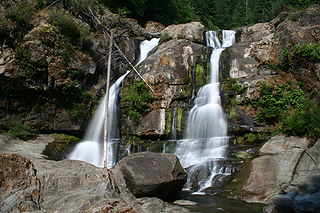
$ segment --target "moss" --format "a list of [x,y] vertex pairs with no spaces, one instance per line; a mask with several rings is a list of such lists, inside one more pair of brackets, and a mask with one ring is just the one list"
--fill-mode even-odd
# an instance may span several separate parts
[[173,112],[172,114],[172,109],[168,109],[167,111],[166,109],[166,120],[167,118],[166,122],[165,133],[166,135],[170,135],[171,131],[172,120],[172,116]]
[[204,67],[198,64],[196,66],[196,86],[197,88],[202,86],[206,84],[209,80],[209,76],[206,76],[205,73]]
[[50,136],[55,140],[52,142],[57,143],[69,143],[78,142],[79,140],[80,139],[76,137],[71,135],[59,134],[51,134]]
[[173,39],[173,37],[172,37],[167,33],[162,33],[160,37],[160,43],[163,43]]
[[180,107],[178,107],[177,110],[177,131],[180,132],[182,131],[182,126],[183,120],[182,122],[183,114],[183,109]]

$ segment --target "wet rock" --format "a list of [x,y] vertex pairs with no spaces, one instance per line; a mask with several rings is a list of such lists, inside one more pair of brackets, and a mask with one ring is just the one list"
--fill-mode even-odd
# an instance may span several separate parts
[[163,30],[162,29],[161,34],[167,34],[172,38],[182,38],[190,40],[196,40],[200,42],[203,42],[203,33],[205,30],[204,26],[199,22],[193,22],[189,23],[176,25],[171,25],[167,27]]
[[169,154],[163,154],[147,152],[142,152],[127,156],[118,162],[117,166],[123,173],[128,187],[131,192],[138,197],[149,196],[154,196],[160,198],[164,200],[169,200],[174,199],[177,194],[182,190],[182,188],[186,181],[187,175],[186,171],[182,167],[178,159],[175,155]]
[[197,204],[198,203],[193,201],[187,200],[177,200],[173,203],[175,204],[183,206],[196,206]]

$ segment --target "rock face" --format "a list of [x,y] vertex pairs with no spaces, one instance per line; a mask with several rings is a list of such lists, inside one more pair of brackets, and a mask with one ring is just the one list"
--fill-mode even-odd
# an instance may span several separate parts
[[203,25],[199,22],[193,22],[189,23],[176,25],[171,25],[167,27],[163,30],[162,29],[161,34],[167,34],[169,37],[174,38],[182,38],[190,40],[196,40],[200,42],[203,42],[203,33],[205,30]]
[[[297,44],[314,44],[320,41],[319,35],[320,29],[319,21],[320,11],[319,5],[314,5],[305,10],[290,14],[286,12],[281,13],[276,18],[269,22],[265,23],[259,23],[251,26],[240,28],[241,36],[240,41],[223,52],[221,58],[221,64],[220,68],[224,79],[231,78],[236,79],[239,84],[247,88],[244,93],[236,96],[236,100],[239,102],[250,99],[256,99],[260,97],[259,88],[259,84],[267,81],[279,83],[290,81],[295,81],[306,82],[300,87],[318,102],[319,98],[319,80],[318,76],[319,70],[319,63],[314,63],[306,64],[299,62],[294,62],[294,68],[291,74],[272,69],[270,65],[275,65],[279,63],[279,57],[285,48],[289,48]],[[254,117],[248,108],[244,111],[238,109],[245,108],[241,105],[237,105],[234,111],[236,112],[241,125],[247,125],[247,122],[241,118],[241,113],[247,116]]]
[[[169,136],[171,132],[172,120],[177,119],[177,130],[180,135],[183,131],[181,125],[183,117],[186,116],[187,108],[180,102],[184,101],[187,102],[194,95],[198,87],[203,85],[207,82],[208,76],[207,67],[208,57],[210,49],[202,45],[191,42],[183,39],[178,40],[171,40],[165,43],[160,44],[137,68],[141,73],[142,77],[150,84],[155,92],[152,96],[154,97],[154,101],[149,104],[150,108],[148,113],[142,116],[139,121],[135,123],[127,117],[122,117],[122,133],[125,135],[137,135],[158,137],[165,136]],[[125,103],[121,103],[121,111],[126,112]],[[133,83],[128,80],[124,82],[123,87]],[[174,108],[179,112],[174,115]],[[121,98],[127,94],[121,93]]]
[[290,137],[280,136],[276,136],[266,142],[260,150],[260,156],[252,161],[250,176],[244,188],[250,194],[245,196],[245,200],[251,202],[260,202],[273,205],[277,209],[290,209],[295,212],[318,212],[320,201],[319,197],[320,191],[319,177],[320,171],[318,166],[320,161],[319,148],[320,150],[320,141],[317,141],[313,147],[312,142],[305,138]]
[[71,160],[53,161],[46,160],[42,158],[41,153],[48,142],[52,141],[52,138],[44,135],[40,136],[37,140],[25,142],[17,140],[8,139],[7,137],[0,135],[0,144],[2,148],[0,152],[1,165],[0,170],[0,212],[31,212],[35,211],[40,212],[108,212],[112,213],[121,212],[140,213],[163,212],[168,213],[175,212],[180,213],[189,211],[181,207],[170,205],[156,198],[144,198],[136,199],[128,190],[122,172],[118,169],[107,170],[103,168],[99,168],[84,162]]
[[177,157],[171,154],[163,154],[147,152],[143,152],[130,155],[124,158],[118,162],[117,166],[123,173],[128,187],[131,192],[138,197],[149,196],[153,196],[158,197],[165,200],[170,200],[174,199],[176,195],[180,192],[187,179],[187,173],[182,167]]
[[[20,24],[8,19],[6,13],[22,5],[21,2],[1,2],[4,24],[8,29],[8,35],[0,39],[4,45],[0,51],[0,120],[8,115],[17,119],[42,131],[83,131],[101,95],[101,91],[105,89],[107,57],[109,38],[102,33],[92,33],[99,31],[88,16],[83,14],[72,5],[67,9],[58,4],[43,11],[39,8],[33,9],[29,19],[25,20],[28,27],[25,31],[18,28]],[[140,26],[135,20],[123,18],[119,15],[114,14],[107,10],[92,8],[92,11],[104,26],[115,28],[114,35],[118,46],[133,64],[136,59],[136,54],[140,41],[153,36],[150,32]],[[112,83],[129,69],[129,65],[116,49],[113,53],[111,79]],[[78,30],[80,38],[68,38],[60,28],[69,28],[62,26],[58,26],[53,20],[58,17],[65,19],[64,24],[75,25],[74,31]],[[36,2],[32,0],[27,2],[30,8],[35,8]],[[53,10],[61,12],[53,18]],[[17,38],[13,38],[11,31],[17,33]],[[78,14],[77,17],[71,14]],[[14,30],[9,30],[13,26]]]

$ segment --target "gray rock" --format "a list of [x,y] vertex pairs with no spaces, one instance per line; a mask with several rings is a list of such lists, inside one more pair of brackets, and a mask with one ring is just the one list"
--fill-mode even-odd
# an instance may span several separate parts
[[[124,177],[121,171],[116,168],[109,170],[103,168],[99,168],[84,162],[71,160],[55,161],[50,161],[42,158],[41,153],[49,142],[54,139],[44,135],[33,141],[27,141],[13,140],[7,137],[0,135],[0,144],[2,148],[0,151],[1,164],[0,169],[0,212],[31,212],[36,211],[41,213],[52,212],[102,212],[117,213],[121,212],[140,213],[162,212],[169,213],[174,212],[181,213],[189,211],[181,207],[173,206],[156,198],[150,198],[138,200],[128,191]],[[17,153],[15,154],[5,154],[7,153]]]
[[309,139],[303,138],[293,137],[275,136],[267,142],[264,145],[260,150],[261,156],[253,160],[251,166],[251,171],[250,176],[244,188],[247,191],[252,195],[245,197],[246,201],[257,202],[262,202],[267,203],[272,201],[273,197],[283,192],[289,185],[293,181],[296,169],[303,154],[311,143]]
[[127,156],[118,162],[117,166],[123,173],[128,187],[131,192],[135,195],[139,197],[148,196],[154,196],[166,200],[170,200],[174,198],[181,190],[186,181],[187,177],[187,173],[182,167],[178,159],[175,155],[169,154],[163,154],[147,152],[142,152]]
[[171,25],[167,27],[163,30],[162,29],[161,34],[168,34],[170,37],[175,38],[182,38],[190,40],[197,40],[203,42],[203,33],[205,30],[204,25],[203,25],[199,22],[193,22],[189,23],[176,25]]

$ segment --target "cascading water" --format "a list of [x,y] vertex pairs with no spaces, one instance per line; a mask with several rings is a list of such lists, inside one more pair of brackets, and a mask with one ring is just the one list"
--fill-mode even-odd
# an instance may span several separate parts
[[188,116],[186,134],[185,138],[187,138],[177,142],[176,154],[179,158],[181,163],[188,171],[188,180],[185,186],[188,189],[203,192],[206,188],[211,187],[214,181],[214,177],[218,174],[229,174],[230,172],[221,164],[221,160],[226,159],[226,149],[228,145],[227,128],[227,123],[221,104],[219,78],[219,61],[220,55],[224,48],[232,45],[235,41],[234,37],[235,33],[234,31],[223,31],[223,44],[220,43],[216,31],[210,31],[206,33],[207,46],[214,48],[210,59],[210,83],[199,89],[195,103]]
[[[103,167],[104,166],[102,137],[104,124],[104,119],[106,103],[106,96],[104,96],[95,113],[90,123],[86,133],[83,141],[78,144],[72,152],[68,156],[69,159],[80,160],[93,164],[99,167]],[[120,89],[121,83],[126,76],[129,72],[123,75],[110,87],[109,94],[109,98],[108,111],[109,115],[107,153],[107,168],[111,168],[116,162],[119,143],[119,138],[118,101],[118,94]]]
[[[78,144],[73,151],[69,154],[68,158],[71,159],[85,161],[100,167],[104,167],[103,150],[103,141],[102,137],[105,117],[106,96],[104,96],[96,112],[91,120],[83,141]],[[117,162],[119,146],[120,146],[119,123],[119,119],[118,96],[121,84],[123,80],[129,72],[123,75],[110,87],[109,94],[108,114],[109,118],[108,124],[107,153],[107,168],[110,168]],[[151,41],[146,40],[141,43],[140,48],[140,56],[139,61],[137,65],[143,61],[147,56],[150,51],[156,46],[157,46],[160,39],[154,38],[150,40]],[[128,147],[128,153],[130,153],[130,147]]]
[[150,40],[145,40],[140,43],[140,56],[137,64],[136,65],[140,64],[142,61],[146,59],[148,54],[152,49],[158,45],[160,39],[158,38],[153,38]]

